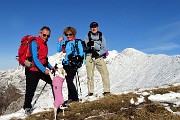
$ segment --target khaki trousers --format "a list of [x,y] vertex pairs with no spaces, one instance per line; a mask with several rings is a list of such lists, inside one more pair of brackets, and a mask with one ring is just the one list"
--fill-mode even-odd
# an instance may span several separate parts
[[103,86],[103,91],[106,92],[110,92],[110,84],[109,77],[109,73],[107,69],[107,67],[104,61],[103,57],[95,59],[91,59],[93,58],[90,56],[86,56],[86,66],[87,76],[88,82],[87,80],[88,89],[88,93],[94,93],[94,78],[93,80],[94,75],[95,65],[102,78]]

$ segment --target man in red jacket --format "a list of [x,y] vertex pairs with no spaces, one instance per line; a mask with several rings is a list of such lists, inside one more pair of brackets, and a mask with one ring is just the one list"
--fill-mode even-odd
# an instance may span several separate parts
[[25,68],[26,82],[26,88],[25,99],[23,109],[24,107],[25,113],[26,115],[30,115],[32,112],[32,106],[31,104],[33,96],[39,81],[40,78],[52,86],[52,81],[50,78],[49,73],[49,69],[53,69],[53,68],[50,63],[49,63],[47,58],[48,52],[48,47],[46,43],[47,42],[51,32],[50,28],[46,26],[43,26],[40,31],[39,34],[39,36],[35,39],[37,40],[33,40],[30,45],[30,50],[32,55],[31,59],[33,66],[29,68],[27,67]]

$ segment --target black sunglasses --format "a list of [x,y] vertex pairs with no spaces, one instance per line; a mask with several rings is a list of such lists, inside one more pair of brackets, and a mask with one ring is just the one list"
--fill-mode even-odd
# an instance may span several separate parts
[[74,34],[65,34],[65,36],[72,36]]
[[90,26],[90,28],[96,28],[98,26]]
[[43,34],[43,37],[46,37],[46,35],[48,39],[50,37],[50,35]]

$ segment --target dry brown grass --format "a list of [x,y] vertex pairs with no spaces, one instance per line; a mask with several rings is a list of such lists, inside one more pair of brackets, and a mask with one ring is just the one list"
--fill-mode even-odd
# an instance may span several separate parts
[[180,92],[180,86],[171,86],[167,88],[161,88],[150,90],[155,94],[163,94],[173,92]]
[[[62,115],[62,112],[59,113],[57,119],[58,117],[58,120],[62,119],[67,120],[179,120],[180,116],[176,115],[173,114],[165,109],[161,104],[157,103],[155,103],[147,99],[148,96],[145,96],[145,101],[142,103],[138,105],[131,104],[130,101],[133,98],[135,102],[137,101],[137,97],[139,97],[139,95],[132,93],[127,93],[129,94],[113,95],[109,95],[102,98],[101,99],[90,102],[78,103],[72,103],[69,108],[67,108],[65,112],[65,116]],[[51,120],[54,118],[53,109],[50,111],[39,113],[34,114],[25,119],[27,120]],[[168,88],[162,88],[154,90],[150,90],[155,94],[161,94],[169,92],[169,91],[178,92],[180,91],[180,86],[172,86]],[[180,111],[179,108],[173,108],[178,110],[176,111]],[[16,119],[11,119],[14,120]]]

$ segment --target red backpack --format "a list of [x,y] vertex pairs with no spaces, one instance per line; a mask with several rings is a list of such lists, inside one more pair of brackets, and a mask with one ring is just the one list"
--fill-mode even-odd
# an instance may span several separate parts
[[30,67],[32,66],[31,60],[30,62],[29,58],[33,59],[31,57],[30,48],[30,44],[34,39],[35,41],[36,37],[31,35],[27,35],[25,36],[21,39],[21,43],[18,50],[18,57],[17,55],[18,58],[17,59],[20,65]]

